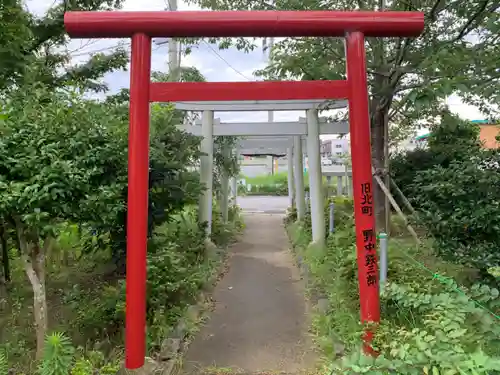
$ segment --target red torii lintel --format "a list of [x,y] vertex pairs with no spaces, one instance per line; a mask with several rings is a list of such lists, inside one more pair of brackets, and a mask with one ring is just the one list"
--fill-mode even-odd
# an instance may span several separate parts
[[[64,19],[66,30],[72,38],[132,38],[131,61],[130,106],[127,234],[126,369],[135,369],[143,366],[145,353],[145,312],[149,150],[149,101],[274,100],[349,98],[351,150],[353,170],[353,191],[355,211],[356,238],[361,318],[362,322],[378,322],[380,318],[375,243],[375,224],[373,208],[373,184],[371,168],[370,127],[364,37],[417,37],[424,30],[424,14],[420,12],[362,11],[345,12],[333,11],[227,11],[129,12],[114,11],[110,12],[66,12]],[[346,37],[347,81],[246,82],[192,83],[150,83],[151,37],[273,37]],[[365,339],[368,345],[373,334],[367,332]]]
[[201,101],[222,101],[267,100],[271,101],[286,100],[344,99],[348,97],[349,91],[347,81],[335,81],[320,80],[316,81],[264,81],[242,82],[176,82],[172,83],[162,82],[152,82],[150,85],[150,102]]
[[70,36],[78,38],[125,38],[141,32],[151,37],[308,37],[343,37],[349,32],[360,32],[369,37],[414,37],[420,35],[424,26],[424,16],[421,12],[361,11],[346,12],[340,11],[180,11],[175,12],[163,11],[153,11],[133,12],[117,11],[95,12],[76,11],[66,13],[64,17],[65,28]]

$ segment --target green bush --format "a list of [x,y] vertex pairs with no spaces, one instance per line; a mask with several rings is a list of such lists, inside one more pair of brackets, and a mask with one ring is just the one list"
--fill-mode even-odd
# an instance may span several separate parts
[[[494,168],[480,167],[476,161],[466,162],[453,162],[446,168],[439,166],[417,174],[411,188],[413,192],[413,201],[418,203],[419,210],[418,215],[419,223],[423,224],[429,233],[435,240],[437,254],[447,260],[483,270],[500,265],[500,207],[496,202],[500,202],[500,174],[495,165]],[[491,160],[495,162],[500,162],[500,155],[495,152]]]
[[149,324],[158,323],[153,321],[159,316],[164,316],[164,326],[169,327],[173,326],[186,304],[194,301],[199,290],[208,277],[210,271],[205,261],[205,228],[198,225],[195,211],[191,209],[181,213],[170,222],[163,225],[156,230],[148,252],[148,286],[147,291]]
[[283,184],[277,183],[276,184],[252,185],[250,191],[246,190],[246,195],[271,195],[284,196],[288,194],[288,188],[287,183]]
[[[352,218],[352,201],[336,202],[336,212],[340,213],[335,233],[329,236],[325,248],[308,246],[311,238],[309,222],[295,223],[288,226],[291,240],[295,250],[309,267],[312,290],[325,296],[330,304],[327,313],[315,315],[313,324],[318,343],[327,358],[333,358],[338,352],[339,342],[343,346],[342,358],[334,362],[329,370],[333,374],[357,374],[384,375],[388,374],[411,375],[429,374],[444,375],[475,374],[492,375],[500,371],[500,325],[494,315],[500,315],[500,301],[498,289],[477,285],[470,288],[458,287],[451,279],[442,277],[442,283],[436,282],[433,275],[416,263],[408,263],[408,256],[417,258],[423,250],[409,244],[403,239],[390,241],[388,278],[390,283],[386,284],[381,297],[381,323],[376,329],[374,347],[381,354],[376,358],[361,355],[363,328],[359,322],[359,299],[354,225]],[[436,260],[433,268],[444,275],[449,266]]]
[[[324,204],[325,230],[326,237],[329,235],[329,218],[330,204],[334,204],[334,228],[342,229],[353,220],[353,199],[345,196],[333,196],[325,199]],[[309,211],[304,215],[303,227],[310,228],[312,224],[311,221],[311,212]],[[294,207],[293,212],[290,211],[285,219],[285,223],[289,223],[297,219],[296,209]]]
[[[40,375],[92,375],[96,374],[105,375],[113,375],[117,373],[120,367],[118,359],[112,360],[106,360],[104,354],[98,351],[91,351],[84,355],[82,353],[82,348],[75,349],[70,340],[65,334],[55,332],[46,336],[43,357],[38,365],[37,372]],[[7,375],[11,374],[8,367],[7,358],[4,354],[0,354],[0,375]],[[16,375],[25,375],[22,373],[16,373]]]
[[452,114],[444,114],[440,123],[436,126],[430,129],[431,131],[427,139],[428,147],[424,149],[420,148],[404,153],[399,153],[392,156],[390,163],[390,169],[392,177],[400,189],[407,195],[411,195],[412,192],[408,189],[413,183],[413,181],[418,172],[428,170],[438,166],[445,168],[453,162],[469,161],[471,157],[481,152],[481,144],[479,140],[479,127]]
[[[198,224],[198,213],[196,207],[187,207],[184,211],[172,216],[170,221],[156,228],[148,247],[147,314],[147,344],[149,353],[157,351],[164,339],[176,324],[189,304],[194,303],[201,288],[210,278],[218,263],[206,258],[205,227]],[[78,310],[78,316],[75,322],[81,332],[93,331],[93,337],[106,337],[113,334],[121,336],[124,325],[125,311],[125,280],[119,280],[116,284],[108,285],[102,288],[100,296],[84,309],[77,309],[78,305],[87,300],[84,293],[76,288],[68,295],[64,302]],[[243,227],[239,209],[234,207],[229,210],[229,221],[226,225],[222,223],[219,205],[214,205],[212,228],[212,238],[219,247],[225,247]]]
[[499,183],[500,153],[496,150],[482,150],[479,138],[479,127],[447,113],[439,125],[433,128],[428,139],[428,148],[424,150],[419,149],[394,157],[391,162],[391,172],[395,181],[417,210],[417,214],[411,219],[419,226],[423,227],[434,240],[436,254],[449,262],[455,262],[466,266],[480,269],[483,281],[495,286],[500,284],[487,270],[500,266],[500,221],[500,207],[496,202],[500,201]]
[[[247,195],[274,195],[281,196],[288,195],[288,174],[285,172],[272,175],[265,175],[248,178],[245,178],[246,184],[251,186],[251,190],[249,192],[246,186],[242,185],[239,186],[239,193]],[[326,177],[323,177],[323,188],[325,192],[325,197],[332,194],[332,186],[328,184]],[[309,193],[309,177],[308,173],[304,173],[304,191]],[[336,187],[333,191],[336,193]]]
[[238,206],[230,205],[228,212],[228,222],[224,223],[222,220],[222,214],[219,205],[215,204],[213,206],[212,230],[211,241],[218,246],[223,247],[227,246],[234,238],[236,233],[238,233],[243,229],[244,225],[241,216],[241,210]]

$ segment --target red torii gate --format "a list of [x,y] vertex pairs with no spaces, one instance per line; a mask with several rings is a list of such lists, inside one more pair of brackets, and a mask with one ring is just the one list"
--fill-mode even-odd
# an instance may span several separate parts
[[[68,34],[75,38],[132,38],[131,65],[128,176],[126,307],[126,369],[135,369],[143,366],[145,358],[147,221],[148,204],[149,140],[149,102],[199,101],[273,100],[348,99],[353,177],[358,272],[361,318],[362,322],[376,322],[380,320],[378,279],[372,185],[370,127],[364,37],[417,37],[424,30],[424,14],[420,12],[362,11],[347,12],[331,11],[221,11],[135,12],[107,11],[103,12],[66,12],[64,22]],[[285,81],[174,83],[150,83],[151,37],[295,37],[346,37],[347,81]],[[364,340],[369,343],[372,335],[368,331]]]

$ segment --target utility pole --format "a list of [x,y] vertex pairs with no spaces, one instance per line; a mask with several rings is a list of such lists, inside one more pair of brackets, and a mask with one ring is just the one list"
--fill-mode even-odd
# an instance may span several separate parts
[[[271,53],[272,53],[272,49],[274,45],[274,37],[270,37],[269,39],[268,50],[267,58],[267,62],[269,62]],[[269,112],[268,110],[268,122],[274,122],[274,111],[270,110]]]
[[[268,50],[267,59],[268,63],[270,59],[270,54],[271,54],[274,43],[274,37],[270,37],[269,41]],[[272,123],[273,121],[274,123],[274,111],[270,110],[269,112],[268,110],[268,122]],[[272,175],[274,175],[275,170],[274,161],[275,163],[274,156],[272,156],[271,163],[272,171]]]
[[[168,61],[169,81],[176,82],[180,80],[180,66],[181,56],[180,47],[180,43],[172,38],[167,40],[163,40],[155,42],[156,45],[163,45],[168,43]],[[167,11],[178,11],[178,5],[177,0],[168,0],[168,6]]]
[[[180,80],[180,61],[179,46],[179,42],[178,42],[172,38],[170,38],[168,46],[168,51],[169,75],[170,81],[176,82]],[[168,11],[177,11],[178,7],[177,0],[168,0],[169,7]]]

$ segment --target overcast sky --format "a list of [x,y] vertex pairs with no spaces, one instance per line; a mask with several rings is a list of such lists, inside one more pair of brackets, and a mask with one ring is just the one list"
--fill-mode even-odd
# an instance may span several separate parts
[[[183,56],[181,64],[185,66],[193,66],[199,69],[208,81],[245,81],[256,80],[252,73],[256,70],[262,68],[265,64],[265,58],[260,48],[248,54],[234,49],[220,51],[214,46],[203,43],[188,56]],[[71,41],[68,49],[72,52],[73,62],[82,62],[89,58],[89,53],[109,50],[121,43],[129,48],[130,40],[105,39],[89,40],[81,39]],[[215,117],[220,117],[223,121],[234,122],[242,122],[267,121],[267,112],[257,112],[241,113],[216,113]],[[168,0],[125,0],[124,10],[162,10],[166,8]],[[455,95],[447,99],[451,109],[462,117],[468,119],[479,119],[483,118],[478,109],[463,104]],[[153,43],[152,62],[152,70],[167,71],[168,48],[166,44],[159,46]],[[112,92],[129,87],[129,73],[125,71],[109,73],[105,78]],[[55,0],[26,0],[26,4],[31,13],[42,14],[53,4]],[[298,112],[275,112],[275,121],[294,121],[305,114]],[[179,0],[179,10],[196,10],[200,8],[185,4],[183,0]]]

